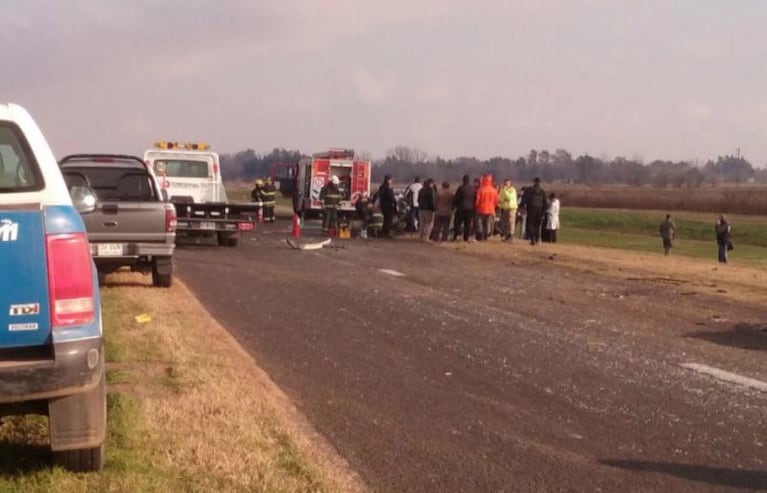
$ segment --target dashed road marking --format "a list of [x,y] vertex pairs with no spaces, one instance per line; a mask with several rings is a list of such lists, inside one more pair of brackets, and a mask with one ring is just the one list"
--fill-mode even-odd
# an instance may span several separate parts
[[709,366],[704,364],[694,363],[682,363],[680,366],[697,372],[711,376],[720,380],[755,389],[763,392],[767,392],[767,382],[765,382]]
[[392,276],[399,277],[404,277],[407,275],[403,273],[395,270],[387,269],[378,269],[380,273],[381,272]]

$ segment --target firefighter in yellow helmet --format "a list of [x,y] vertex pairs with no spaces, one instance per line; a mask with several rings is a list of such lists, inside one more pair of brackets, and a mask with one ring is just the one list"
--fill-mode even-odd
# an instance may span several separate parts
[[257,217],[263,217],[263,204],[264,200],[263,191],[263,181],[260,179],[256,179],[254,182],[254,187],[251,192],[251,202],[256,203],[257,207]]
[[262,188],[263,206],[263,212],[264,222],[274,222],[276,219],[274,210],[275,208],[276,190],[272,182],[271,177],[266,177]]
[[341,198],[338,186],[340,181],[338,177],[333,175],[326,185],[322,187],[319,198],[322,203],[323,211],[322,231],[327,234],[332,230],[336,230],[338,217],[337,212]]

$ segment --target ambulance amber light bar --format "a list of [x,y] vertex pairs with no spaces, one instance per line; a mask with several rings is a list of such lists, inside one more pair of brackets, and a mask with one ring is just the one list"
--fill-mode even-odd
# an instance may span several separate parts
[[210,145],[205,143],[183,143],[167,141],[154,142],[154,147],[165,150],[172,150],[176,149],[181,150],[208,150],[210,147]]

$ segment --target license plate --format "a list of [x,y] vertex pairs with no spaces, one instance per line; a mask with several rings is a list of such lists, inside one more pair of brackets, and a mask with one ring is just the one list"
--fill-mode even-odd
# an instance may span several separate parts
[[123,255],[123,244],[115,244],[108,243],[104,244],[97,244],[97,256],[119,256]]
[[201,222],[200,224],[200,228],[206,230],[215,230],[216,228],[216,223],[214,222]]

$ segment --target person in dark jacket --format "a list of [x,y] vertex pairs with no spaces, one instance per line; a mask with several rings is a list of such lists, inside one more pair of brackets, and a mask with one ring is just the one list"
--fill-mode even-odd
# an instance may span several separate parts
[[531,245],[535,245],[540,241],[543,218],[548,205],[547,195],[540,185],[540,178],[535,176],[533,186],[528,188],[523,194],[521,206],[526,210],[526,216],[527,236]]
[[458,234],[463,233],[463,239],[468,242],[474,217],[475,209],[476,190],[470,182],[470,177],[464,174],[461,184],[456,191],[453,201],[456,210],[455,215],[455,222],[453,236],[454,242],[457,238]]
[[673,241],[675,237],[676,228],[673,220],[670,214],[667,214],[665,220],[660,224],[659,229],[659,233],[661,237],[665,256],[670,256],[670,251],[673,247]]
[[433,179],[429,178],[424,183],[418,194],[419,214],[418,220],[419,228],[419,235],[421,240],[426,242],[430,237],[434,221],[435,209],[436,187]]
[[731,249],[731,226],[727,220],[726,215],[722,214],[715,225],[715,229],[718,248],[718,260],[722,263],[728,263],[728,250]]
[[397,212],[397,204],[395,195],[391,187],[391,175],[386,175],[383,182],[376,193],[376,199],[373,203],[378,202],[384,218],[383,225],[381,233],[384,238],[393,238],[392,231],[393,223],[393,219]]

